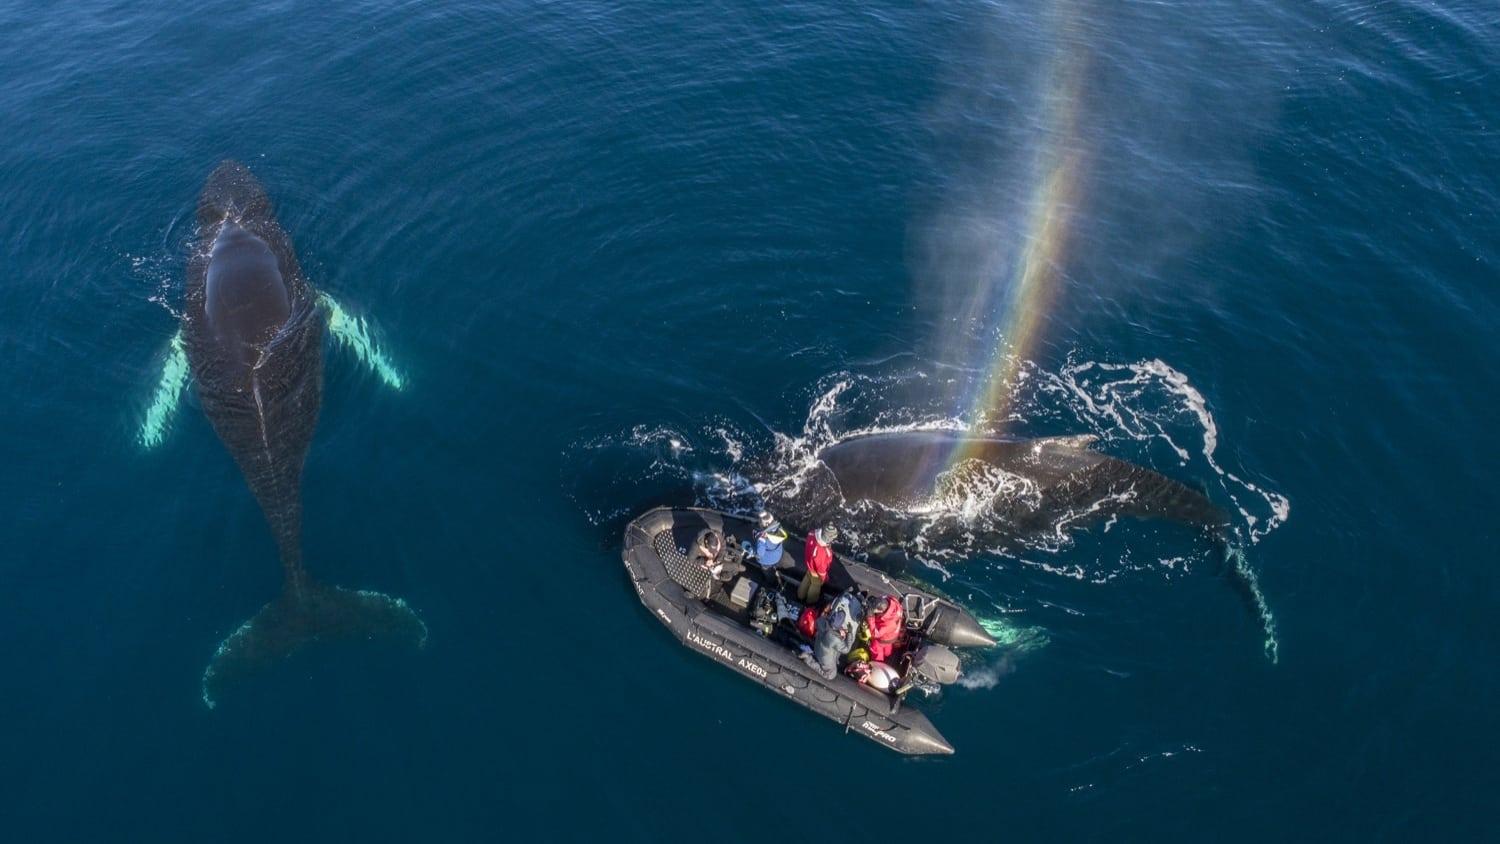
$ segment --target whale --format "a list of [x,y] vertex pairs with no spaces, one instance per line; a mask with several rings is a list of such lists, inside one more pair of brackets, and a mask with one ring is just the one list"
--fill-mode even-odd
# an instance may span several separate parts
[[225,160],[207,177],[196,206],[197,241],[187,265],[184,305],[153,410],[165,416],[186,382],[192,382],[205,417],[238,467],[274,536],[283,575],[281,593],[227,636],[214,653],[201,679],[203,701],[212,709],[225,688],[316,641],[387,639],[419,646],[426,641],[426,625],[403,600],[372,591],[347,589],[317,582],[305,568],[301,538],[304,467],[321,410],[325,333],[341,311],[318,293],[304,275],[289,236],[277,220],[265,189],[243,164]]
[[1064,518],[1080,526],[1112,516],[1162,519],[1211,530],[1226,524],[1226,516],[1204,493],[1154,471],[1096,451],[1094,436],[1011,439],[976,437],[948,431],[917,431],[856,436],[827,446],[817,453],[818,461],[831,472],[845,501],[867,501],[892,509],[921,510],[943,494],[957,492],[966,479],[982,480],[988,469],[1004,474],[987,473],[996,481],[1011,480],[1011,495],[997,496],[995,506],[1007,507],[1017,530],[1049,530]]
[[832,521],[854,524],[867,539],[863,552],[886,569],[904,569],[911,550],[960,544],[960,537],[979,531],[989,545],[1023,542],[1037,536],[1057,536],[1114,518],[1157,519],[1182,525],[1208,539],[1219,561],[1218,571],[1259,620],[1266,636],[1266,655],[1275,663],[1278,649],[1274,618],[1242,548],[1235,546],[1229,516],[1203,492],[1153,470],[1094,450],[1098,438],[1086,435],[1018,439],[978,436],[952,430],[867,433],[847,437],[818,449],[812,470],[796,484],[762,484],[765,503],[787,523],[807,528]]
[[1096,438],[1088,435],[1018,439],[979,436],[943,429],[860,434],[843,438],[816,450],[810,469],[793,483],[772,482],[763,485],[767,505],[794,524],[818,524],[829,520],[862,523],[862,532],[887,547],[898,547],[922,533],[928,545],[943,544],[943,529],[965,532],[980,530],[990,542],[1024,541],[1039,536],[1056,536],[1115,517],[1163,519],[1217,536],[1228,528],[1228,517],[1204,492],[1147,468],[1095,451]]

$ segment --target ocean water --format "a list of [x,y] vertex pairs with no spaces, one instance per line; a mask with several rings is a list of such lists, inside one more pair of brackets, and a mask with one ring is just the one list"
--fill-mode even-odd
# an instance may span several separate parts
[[[0,503],[0,835],[11,841],[763,840],[768,836],[932,835],[957,840],[1470,840],[1491,836],[1497,730],[1496,417],[1500,170],[1500,28],[1493,3],[1480,0],[915,3],[80,3],[0,3],[0,234],[7,273],[0,290]],[[1006,642],[930,709],[956,756],[905,760],[757,689],[678,646],[640,606],[619,565],[620,527],[646,505],[744,499],[758,469],[792,474],[809,447],[860,431],[948,426],[1037,435],[1096,433],[1100,448],[1203,488],[1231,514],[1273,620],[1275,648],[1200,546],[1155,524],[1121,522],[1007,551],[932,548],[911,574],[939,585],[987,618]],[[280,588],[273,540],[242,479],[189,394],[152,448],[139,439],[176,328],[197,191],[222,158],[241,159],[262,179],[310,277],[388,357],[385,374],[330,340],[322,414],[304,478],[306,565],[320,580],[402,596],[431,630],[423,652],[332,646],[298,655],[208,710],[198,680],[218,643]]]

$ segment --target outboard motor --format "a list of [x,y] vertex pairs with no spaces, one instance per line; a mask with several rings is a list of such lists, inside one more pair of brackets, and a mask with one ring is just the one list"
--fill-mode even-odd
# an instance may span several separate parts
[[926,643],[911,655],[901,690],[903,692],[915,688],[928,695],[936,694],[942,686],[952,684],[960,678],[962,671],[958,656],[950,649],[940,644]]

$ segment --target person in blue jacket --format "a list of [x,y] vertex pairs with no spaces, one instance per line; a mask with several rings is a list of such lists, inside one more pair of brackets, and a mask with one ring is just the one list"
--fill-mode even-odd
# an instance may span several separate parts
[[755,560],[766,576],[766,583],[780,585],[778,567],[783,557],[783,544],[789,536],[770,512],[763,510],[757,514],[758,529],[753,536],[754,542],[751,550]]

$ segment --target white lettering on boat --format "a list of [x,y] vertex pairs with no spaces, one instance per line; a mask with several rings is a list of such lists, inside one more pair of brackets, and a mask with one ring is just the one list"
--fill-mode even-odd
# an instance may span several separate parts
[[863,721],[861,727],[889,743],[893,744],[897,741],[895,737],[886,731],[881,729],[875,725],[868,721]]
[[763,679],[767,677],[766,670],[754,662],[744,658],[740,658],[737,663],[751,673]]
[[705,650],[718,656],[728,662],[733,662],[734,657],[731,651],[725,647],[717,643],[711,641],[701,636],[693,631],[689,631],[687,635],[688,640]]

